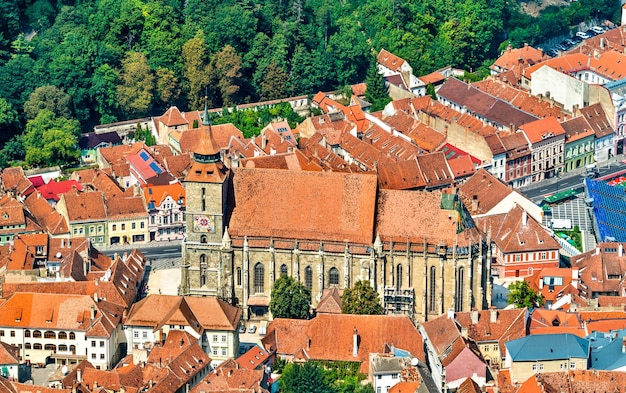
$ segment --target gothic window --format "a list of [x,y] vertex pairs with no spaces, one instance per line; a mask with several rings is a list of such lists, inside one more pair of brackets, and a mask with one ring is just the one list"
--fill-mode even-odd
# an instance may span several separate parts
[[206,283],[206,271],[207,267],[206,260],[206,255],[201,253],[200,258],[200,285],[205,287]]
[[329,284],[332,285],[339,285],[339,272],[337,268],[333,267],[329,270]]
[[429,292],[429,303],[428,308],[429,312],[435,312],[436,310],[436,268],[435,266],[431,266],[430,270],[430,274],[429,281],[430,279]]
[[312,290],[313,280],[313,269],[309,266],[308,265],[305,269],[305,285],[310,291]]
[[286,264],[282,264],[280,268],[280,274],[281,276],[286,275],[288,275],[288,268]]
[[206,235],[202,235],[200,241],[202,243],[207,243],[207,237]]
[[399,290],[402,288],[402,265],[400,264],[398,264],[396,268],[396,289]]
[[255,293],[263,293],[264,291],[264,265],[259,262],[255,265],[254,270],[254,285]]
[[464,268],[459,266],[457,274],[457,279],[455,297],[456,295],[455,304],[455,311],[460,313],[463,309],[463,305],[464,283]]
[[236,275],[237,285],[240,286],[242,285],[242,272],[240,267],[239,266],[236,270]]

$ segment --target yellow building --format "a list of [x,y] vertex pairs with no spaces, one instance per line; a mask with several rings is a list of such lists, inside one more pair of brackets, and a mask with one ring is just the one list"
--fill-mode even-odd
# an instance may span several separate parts
[[148,211],[144,199],[139,196],[133,197],[124,197],[112,198],[106,201],[107,214],[108,218],[107,224],[109,237],[109,244],[131,244],[144,243],[149,240],[148,217]]

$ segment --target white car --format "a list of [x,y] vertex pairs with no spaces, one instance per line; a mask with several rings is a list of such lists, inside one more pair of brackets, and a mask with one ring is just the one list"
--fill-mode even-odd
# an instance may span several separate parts
[[599,34],[600,34],[604,32],[605,30],[601,27],[597,26],[595,26],[590,29]]
[[581,31],[576,33],[576,36],[582,38],[582,39],[586,39],[590,38],[589,34],[588,34],[585,32],[584,32]]

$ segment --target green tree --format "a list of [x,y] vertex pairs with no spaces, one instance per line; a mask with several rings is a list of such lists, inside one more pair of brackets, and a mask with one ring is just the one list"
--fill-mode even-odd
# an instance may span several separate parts
[[80,152],[77,145],[80,129],[78,121],[61,117],[56,117],[53,112],[47,109],[42,109],[34,119],[28,121],[23,139],[25,154],[25,160],[28,165],[35,166],[41,166],[64,165],[77,161],[80,156]]
[[57,117],[63,117],[68,119],[72,117],[71,108],[71,97],[61,89],[55,86],[41,86],[31,93],[28,100],[24,104],[24,113],[28,119],[33,119],[36,117],[40,110],[47,109],[51,111]]
[[302,365],[295,363],[288,364],[284,369],[283,373],[280,380],[280,390],[284,393],[300,393],[304,392],[311,393],[334,393],[334,389],[326,382],[322,368],[314,362],[310,361]]
[[286,318],[305,319],[309,316],[309,312],[311,303],[311,295],[310,290],[301,283],[290,276],[284,275],[276,280],[273,286],[269,308],[274,318]]
[[383,76],[378,71],[377,62],[374,58],[371,62],[366,75],[366,86],[365,99],[372,104],[371,111],[375,112],[384,109],[385,105],[391,101]]
[[108,64],[103,64],[95,70],[94,74],[92,77],[91,94],[94,98],[95,102],[95,109],[100,115],[100,123],[105,124],[114,122],[118,119],[116,115],[118,108],[118,104],[116,95],[117,91],[118,75],[117,71]]
[[188,100],[188,104],[190,108],[201,109],[203,102],[203,98],[205,95],[205,88],[209,82],[209,78],[207,66],[206,44],[203,38],[203,33],[199,30],[194,38],[189,39],[182,47],[183,70],[182,72],[185,84],[184,85]]
[[24,160],[25,152],[21,133],[20,135],[16,135],[6,142],[3,147],[0,151],[0,167],[4,168],[12,165],[14,162]]
[[121,84],[117,86],[117,96],[119,105],[122,111],[134,116],[144,116],[148,114],[152,102],[154,87],[154,76],[149,66],[145,55],[138,52],[130,52],[122,63],[122,70],[120,74]]
[[240,89],[242,83],[241,78],[242,59],[231,45],[226,45],[223,49],[214,55],[211,62],[211,70],[218,85],[222,100],[223,106],[229,106],[237,103]]
[[543,306],[544,302],[543,296],[532,289],[526,281],[517,281],[512,283],[508,287],[508,303],[514,305],[518,308],[535,308]]
[[285,70],[276,65],[274,62],[271,62],[265,70],[265,74],[260,86],[261,90],[260,92],[261,100],[272,100],[282,98],[286,96],[286,86],[288,79],[288,75]]
[[11,104],[5,99],[0,97],[0,131],[5,127],[10,126],[16,123],[18,119],[17,112],[13,108]]
[[368,280],[360,280],[355,283],[353,287],[345,289],[341,298],[342,300],[342,313],[346,314],[379,315],[383,313],[383,309],[377,292],[373,289]]
[[179,97],[180,95],[179,83],[173,71],[166,68],[158,68],[156,72],[156,92],[161,102],[167,107],[171,106]]

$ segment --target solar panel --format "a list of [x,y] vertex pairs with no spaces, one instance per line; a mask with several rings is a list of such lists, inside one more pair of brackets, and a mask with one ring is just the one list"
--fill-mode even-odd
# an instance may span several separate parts
[[143,152],[139,152],[141,153],[139,154],[141,158],[145,161],[149,160],[150,158],[148,154],[144,151],[141,151]]
[[159,174],[163,171],[161,169],[156,162],[151,162],[149,165],[149,166],[152,170],[158,174]]

